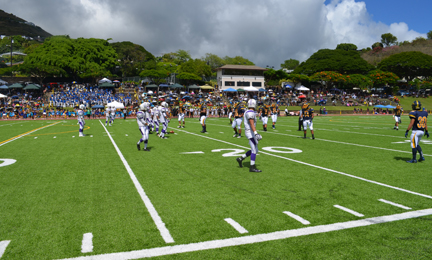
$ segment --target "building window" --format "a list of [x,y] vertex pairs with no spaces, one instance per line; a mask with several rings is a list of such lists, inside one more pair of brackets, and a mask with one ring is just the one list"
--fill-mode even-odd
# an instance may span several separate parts
[[245,87],[250,86],[250,82],[244,81],[239,81],[238,83],[237,81],[237,86]]
[[230,86],[228,87],[235,86],[235,82],[233,81],[225,81],[225,86]]
[[255,87],[261,87],[262,86],[262,82],[252,82],[252,86]]

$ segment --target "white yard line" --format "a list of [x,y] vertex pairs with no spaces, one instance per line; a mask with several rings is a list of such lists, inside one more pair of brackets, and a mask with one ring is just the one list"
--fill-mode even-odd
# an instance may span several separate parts
[[387,204],[391,205],[407,210],[411,210],[412,208],[399,204],[383,199],[380,199],[378,200],[384,203],[388,203]]
[[364,215],[362,214],[347,208],[339,205],[335,205],[333,206],[342,210],[358,217],[364,217]]
[[[328,142],[342,144],[348,145],[361,147],[368,148],[383,150],[403,153],[412,154],[412,152],[410,151],[405,151],[392,149],[380,147],[376,147],[367,145],[363,145],[359,144],[336,141],[319,138],[315,138],[315,140],[319,141],[323,141]],[[279,133],[272,132],[268,132],[268,133],[273,134],[288,136],[293,137],[301,137],[298,135],[294,135]],[[422,155],[432,157],[432,155],[424,154]]]
[[310,222],[297,215],[287,211],[284,211],[283,213],[298,221],[304,225],[307,225],[312,224]]
[[84,253],[88,253],[93,252],[93,244],[92,240],[93,238],[93,234],[91,233],[85,233],[83,236],[82,244],[81,248],[81,252]]
[[0,258],[1,258],[10,242],[12,241],[8,240],[5,240],[7,241],[0,241]]
[[174,240],[170,234],[169,230],[165,227],[165,223],[163,222],[155,208],[148,197],[145,192],[123,155],[110,134],[102,122],[99,120],[102,126],[105,130],[112,143],[118,154],[135,186],[140,196],[148,210],[152,218],[156,225],[159,230],[162,237],[166,243],[174,243]]
[[59,122],[53,123],[49,125],[47,125],[43,127],[38,128],[25,133],[19,135],[15,137],[13,137],[7,140],[6,141],[0,142],[0,146],[2,146],[6,144],[16,140],[30,134],[40,130],[48,127],[53,126],[61,122],[60,120]]
[[368,226],[378,224],[410,219],[432,215],[432,209],[426,209],[422,210],[414,211],[404,213],[384,216],[370,218],[324,225],[303,228],[291,230],[279,231],[270,233],[253,235],[217,240],[179,245],[124,252],[87,256],[72,258],[67,258],[70,260],[103,260],[112,259],[121,260],[146,258],[170,255],[214,249],[225,248],[235,246],[245,245],[285,239],[293,237],[297,237],[323,233]]
[[224,220],[228,223],[241,234],[244,234],[249,232],[237,222],[230,218],[225,218]]
[[[393,189],[404,192],[423,197],[427,198],[432,199],[432,196],[419,193],[404,189],[389,185],[360,177],[342,172],[323,167],[304,162],[285,157],[265,152],[259,151],[260,154],[263,154],[275,157],[294,162],[301,164],[319,169],[335,173],[367,182],[381,186]],[[208,139],[227,144],[245,149],[250,149],[250,147],[247,147],[239,145],[225,141],[213,138],[207,136],[194,133],[188,132],[184,130],[177,130],[179,131],[199,137]]]

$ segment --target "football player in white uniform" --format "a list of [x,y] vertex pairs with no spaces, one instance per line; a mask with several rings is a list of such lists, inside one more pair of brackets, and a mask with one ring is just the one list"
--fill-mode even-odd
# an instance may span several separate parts
[[153,107],[152,111],[153,119],[153,131],[156,132],[157,135],[159,135],[159,108],[160,107],[157,106]]
[[115,118],[116,114],[116,109],[113,105],[111,108],[111,115],[110,119],[111,117],[110,125],[114,123]]
[[85,121],[84,117],[85,113],[84,111],[85,107],[82,103],[80,106],[79,104],[79,110],[77,112],[77,117],[79,125],[79,137],[83,137],[85,136],[83,132],[84,124],[85,126]]
[[139,111],[136,114],[137,123],[142,136],[140,140],[138,141],[137,145],[137,149],[141,151],[140,144],[143,141],[145,146],[143,150],[145,151],[149,151],[149,149],[147,148],[149,136],[149,123],[148,119],[150,118],[149,107],[149,102],[145,102],[140,105]]
[[159,136],[159,137],[163,139],[167,139],[167,137],[165,137],[166,129],[167,129],[169,112],[168,107],[168,103],[164,102],[162,102],[160,107],[159,110],[159,117],[160,123],[162,126],[162,130]]
[[245,158],[250,156],[251,158],[250,166],[249,171],[252,172],[262,172],[261,170],[257,169],[255,164],[256,156],[258,152],[258,143],[263,137],[257,132],[256,127],[256,108],[257,104],[255,99],[249,99],[247,103],[248,110],[244,114],[244,122],[245,134],[249,141],[251,149],[247,152],[241,157],[236,158],[237,161],[240,167],[244,167],[242,163]]
[[110,116],[111,110],[110,106],[106,106],[105,113],[106,118],[106,122],[105,126],[109,125],[108,124],[108,122],[111,127]]

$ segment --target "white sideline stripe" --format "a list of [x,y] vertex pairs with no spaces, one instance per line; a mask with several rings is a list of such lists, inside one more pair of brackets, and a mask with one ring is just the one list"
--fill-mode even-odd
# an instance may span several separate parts
[[1,258],[10,242],[12,241],[8,240],[5,240],[7,241],[0,241],[0,258]]
[[224,220],[229,224],[241,234],[248,233],[248,231],[237,222],[230,218],[225,218]]
[[[406,151],[391,149],[387,148],[377,147],[365,145],[350,143],[338,141],[329,140],[320,138],[315,138],[315,140],[329,142],[341,144],[356,146],[361,147],[377,149],[382,150],[397,152],[412,154],[412,152],[410,151]],[[297,135],[282,134],[282,133],[267,132],[271,134],[276,134],[288,136],[293,137],[301,137]],[[424,154],[422,155],[427,156],[432,156],[432,155]]]
[[202,151],[197,151],[195,152],[184,152],[179,154],[204,154],[204,152]]
[[284,211],[283,213],[293,218],[298,221],[304,225],[307,225],[312,224],[310,222],[297,215],[287,211]]
[[147,249],[125,252],[87,256],[64,259],[62,260],[81,260],[134,259],[145,258],[170,255],[183,253],[222,248],[258,243],[285,239],[289,238],[329,232],[367,226],[415,218],[432,215],[432,209],[424,209],[422,210],[414,211],[391,215],[370,218],[324,225],[308,227],[298,229],[281,231],[263,234],[252,235],[233,238],[186,244]]
[[152,218],[160,232],[162,237],[166,243],[174,243],[174,240],[170,234],[169,230],[165,226],[165,224],[160,217],[157,212],[155,208],[146,194],[143,189],[123,155],[103,123],[99,120],[102,126],[105,130],[112,143],[124,165],[132,180],[137,190],[149,212]]
[[17,137],[10,140],[4,143],[0,144],[0,146],[2,146],[6,144],[16,140],[25,136],[31,134],[35,132],[51,126],[53,126],[61,122],[62,121],[60,121],[40,128],[39,128],[27,133],[17,136]]
[[[404,192],[423,197],[427,198],[432,199],[432,196],[419,193],[404,189],[393,186],[378,182],[370,180],[360,177],[342,172],[323,167],[296,160],[265,152],[259,151],[259,153],[268,155],[279,158],[298,163],[308,166],[316,168],[335,173],[360,180],[378,185],[389,188]],[[197,136],[205,138],[235,146],[246,149],[250,149],[250,148],[232,143],[225,141],[193,133],[182,130],[179,130],[186,133]]]
[[389,204],[403,209],[409,210],[413,209],[412,208],[399,204],[383,199],[379,199],[380,202],[381,200],[381,202]]
[[364,215],[362,214],[347,208],[339,205],[335,205],[333,206],[342,210],[358,217],[364,217]]
[[83,233],[83,238],[82,242],[81,251],[83,253],[88,253],[93,251],[93,245],[92,241],[93,237],[92,233],[85,233],[84,235]]

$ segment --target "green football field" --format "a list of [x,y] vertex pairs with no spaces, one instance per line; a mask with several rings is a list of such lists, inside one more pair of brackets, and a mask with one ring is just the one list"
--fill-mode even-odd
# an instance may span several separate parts
[[[275,130],[263,131],[256,163],[261,173],[249,173],[249,158],[244,161],[244,167],[240,168],[235,159],[250,149],[246,137],[233,138],[233,131],[227,118],[207,118],[207,134],[202,134],[198,119],[186,119],[186,128],[178,129],[177,119],[172,119],[168,130],[175,130],[164,140],[150,134],[149,152],[137,150],[136,143],[141,137],[135,119],[117,119],[111,127],[105,127],[104,120],[87,120],[83,137],[78,137],[77,120],[0,121],[0,259],[139,259],[153,257],[159,259],[428,259],[432,257],[432,169],[432,139],[423,138],[421,144],[426,160],[415,164],[406,163],[411,157],[410,142],[404,136],[409,117],[404,115],[399,131],[393,130],[394,120],[391,116],[319,116],[314,119],[315,141],[308,130],[306,140],[298,129],[298,117],[279,117]],[[259,120],[257,130],[263,130]]]

